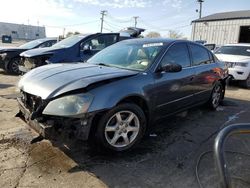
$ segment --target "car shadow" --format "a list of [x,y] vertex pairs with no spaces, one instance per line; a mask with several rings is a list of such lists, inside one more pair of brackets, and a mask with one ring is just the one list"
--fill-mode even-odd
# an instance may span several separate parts
[[1,69],[0,70],[0,74],[5,75],[16,77],[17,77],[20,75],[10,74],[5,71]]
[[[242,122],[250,122],[250,118],[246,115],[250,112],[250,101],[239,100],[227,98],[217,111],[212,111],[204,107],[193,108],[188,111],[165,119],[157,123],[151,133],[143,139],[141,143],[133,149],[127,152],[116,153],[102,150],[95,146],[82,141],[73,140],[69,139],[52,141],[53,145],[60,148],[65,154],[77,163],[75,167],[70,169],[67,173],[75,173],[81,171],[89,171],[110,187],[184,187],[198,187],[195,175],[195,167],[197,159],[202,152],[212,149],[214,137],[222,127],[237,121]],[[214,167],[212,158],[210,162],[203,164],[202,172],[207,179],[207,185],[216,186],[215,170],[211,171]]]
[[15,86],[16,85],[10,84],[1,84],[0,82],[0,89],[3,89]]

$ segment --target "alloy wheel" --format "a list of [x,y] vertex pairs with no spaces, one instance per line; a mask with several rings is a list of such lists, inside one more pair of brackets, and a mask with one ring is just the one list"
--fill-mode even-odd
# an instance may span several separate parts
[[136,114],[130,111],[120,111],[116,113],[107,121],[105,128],[105,137],[107,141],[111,146],[121,148],[121,147],[125,147],[131,144],[135,140],[138,135],[140,128],[140,123],[139,119]]
[[16,59],[14,60],[10,63],[10,70],[13,74],[14,73],[18,74],[19,72],[19,66],[18,68],[20,61],[21,60]]
[[218,107],[222,96],[222,90],[221,85],[216,85],[214,88],[212,96],[212,104],[214,108]]

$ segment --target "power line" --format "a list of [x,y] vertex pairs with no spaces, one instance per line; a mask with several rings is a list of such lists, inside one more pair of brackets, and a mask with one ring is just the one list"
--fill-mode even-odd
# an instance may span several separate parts
[[125,19],[116,18],[109,14],[105,15],[112,20],[116,22],[123,23],[130,23],[132,20],[132,18],[128,19],[125,20]]
[[113,32],[113,30],[108,29],[104,27],[103,28],[103,29],[108,31]]
[[121,29],[124,28],[120,26],[112,23],[106,20],[105,21],[104,20],[105,24],[109,25],[110,27],[115,28]]
[[170,26],[166,28],[164,28],[157,26],[150,24],[152,23],[147,22],[144,20],[140,19],[143,24],[148,27],[152,29],[155,29],[159,31],[167,31],[175,29],[179,29],[184,28],[190,26],[190,24],[183,25],[179,25],[178,27],[178,24],[185,23],[186,21],[184,23],[184,21],[174,24],[177,25],[177,26]]
[[45,25],[46,27],[57,28],[62,28],[76,26],[88,24],[98,22],[98,20],[92,20],[94,21],[84,22],[83,22],[75,24],[66,25],[62,25],[58,26],[60,25],[56,26],[50,25]]

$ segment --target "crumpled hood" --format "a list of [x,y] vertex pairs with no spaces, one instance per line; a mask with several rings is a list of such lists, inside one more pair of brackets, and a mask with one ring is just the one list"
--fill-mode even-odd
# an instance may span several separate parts
[[20,54],[20,56],[25,57],[33,57],[42,55],[53,54],[56,52],[64,50],[64,48],[56,48],[50,47],[47,47],[43,48],[39,48],[28,50]]
[[223,62],[250,62],[250,57],[248,56],[233,55],[223,54],[215,54],[218,59]]
[[139,72],[127,70],[115,68],[96,65],[92,64],[84,63],[71,63],[69,64],[54,64],[42,66],[32,70],[25,74],[20,80],[18,84],[19,89],[24,91],[33,95],[39,96],[43,99],[49,99],[70,91],[87,87],[91,84],[101,81],[127,76],[131,76],[136,74]]

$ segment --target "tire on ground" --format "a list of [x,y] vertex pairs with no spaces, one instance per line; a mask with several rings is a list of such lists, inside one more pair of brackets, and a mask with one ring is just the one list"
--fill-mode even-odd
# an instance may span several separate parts
[[[135,104],[131,103],[124,103],[118,105],[112,109],[103,114],[98,123],[95,135],[95,140],[97,144],[103,148],[108,149],[114,151],[124,151],[130,149],[139,143],[143,136],[144,136],[146,128],[146,124],[147,124],[145,115],[143,111],[140,107]],[[113,121],[114,115],[119,114],[120,111],[121,113],[121,117],[122,121],[126,122],[125,120],[129,118],[125,116],[127,111],[128,113],[133,112],[129,115],[134,114],[136,117],[132,120],[134,124],[139,121],[139,130],[136,136],[131,136],[131,134],[133,135],[134,133],[127,132],[128,138],[130,133],[130,138],[129,142],[132,142],[128,144],[128,145],[120,147],[112,146],[114,145],[110,144],[107,138],[109,133],[105,133],[106,127],[109,122]],[[119,142],[120,138],[122,142],[123,137],[121,136],[120,136],[117,142]],[[119,124],[120,125],[118,121],[116,115],[115,118],[117,122],[114,124]],[[109,134],[114,134],[118,132],[113,131]]]

